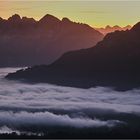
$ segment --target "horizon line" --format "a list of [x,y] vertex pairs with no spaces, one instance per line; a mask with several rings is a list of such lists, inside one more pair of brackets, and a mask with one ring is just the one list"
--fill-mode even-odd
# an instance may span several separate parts
[[118,26],[122,28],[129,26],[133,27],[133,26],[139,22],[140,22],[140,21],[139,21],[134,24],[127,24],[124,26],[122,26],[118,24],[110,25],[112,24],[107,24],[104,26],[97,26],[91,25],[87,23],[82,22],[78,22],[71,19],[72,18],[64,17],[60,18],[51,14],[47,13],[49,14],[46,14],[43,16],[39,18],[32,17],[28,16],[24,16],[17,13],[13,14],[10,14],[12,15],[8,17],[6,18],[5,18],[1,16],[0,17],[1,18],[4,20],[7,20],[11,17],[15,15],[19,15],[22,20],[23,17],[30,18],[31,18],[38,22],[39,21],[45,16],[48,15],[50,15],[60,20],[61,22],[63,18],[67,18],[72,22],[83,24],[86,24],[92,27],[93,28],[107,28],[105,27],[109,26],[113,28],[114,26]]

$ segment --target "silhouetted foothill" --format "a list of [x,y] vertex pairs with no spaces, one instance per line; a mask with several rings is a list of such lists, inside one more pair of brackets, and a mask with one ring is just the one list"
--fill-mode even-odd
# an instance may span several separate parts
[[140,30],[140,25],[138,22],[131,30],[123,31],[117,31],[113,33],[107,34],[101,42],[97,43],[97,45],[91,48],[66,53],[59,59],[52,64],[47,66],[37,66],[33,67],[14,73],[8,75],[7,78],[12,79],[25,79],[29,81],[40,82],[45,82],[69,86],[83,87],[86,88],[94,86],[109,86],[114,87],[119,90],[125,90],[133,88],[140,86],[140,72],[139,74],[140,68],[140,40],[139,36]]
[[3,21],[3,18],[0,17],[0,21]]
[[133,26],[133,31],[137,31],[135,32],[140,33],[140,22],[137,23],[137,24]]

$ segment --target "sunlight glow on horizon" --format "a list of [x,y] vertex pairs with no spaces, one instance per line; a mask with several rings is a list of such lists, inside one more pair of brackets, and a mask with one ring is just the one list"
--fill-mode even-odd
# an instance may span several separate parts
[[93,27],[103,27],[107,25],[113,26],[115,25],[124,26],[129,25],[133,25],[140,21],[140,14],[139,16],[140,10],[140,1],[55,1],[27,1],[23,0],[25,1],[0,1],[0,17],[7,19],[8,18],[14,14],[18,14],[21,16],[33,17],[37,20],[41,19],[44,15],[49,14],[50,14],[61,19],[64,17],[66,17],[73,21],[88,24]]

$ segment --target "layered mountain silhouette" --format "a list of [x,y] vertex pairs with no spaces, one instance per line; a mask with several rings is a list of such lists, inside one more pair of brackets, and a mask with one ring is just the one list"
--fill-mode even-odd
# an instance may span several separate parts
[[121,27],[117,25],[113,26],[113,27],[108,25],[104,28],[94,28],[103,34],[105,35],[112,32],[117,31],[121,31],[130,30],[132,27],[130,25],[124,26],[126,27]]
[[94,45],[103,38],[103,35],[88,25],[79,23],[72,22],[68,18],[64,18],[61,20],[53,16],[48,14],[46,15],[38,21],[37,21],[32,18],[22,17],[22,19],[19,15],[15,14],[7,20],[0,18],[0,67],[17,66],[30,66],[40,64],[47,64],[51,63],[59,57],[64,53],[71,50],[75,50],[79,49],[92,47]]
[[113,33],[107,34],[104,39],[95,46],[91,48],[82,50],[65,53],[62,57],[50,65],[46,66],[46,65],[30,67],[30,68],[20,70],[14,73],[7,75],[6,78],[11,79],[24,79],[29,81],[38,82],[45,82],[62,85],[88,88],[94,86],[109,86],[114,87],[119,90],[126,90],[131,88],[140,87],[140,23],[136,23],[131,30],[123,31],[117,31]]

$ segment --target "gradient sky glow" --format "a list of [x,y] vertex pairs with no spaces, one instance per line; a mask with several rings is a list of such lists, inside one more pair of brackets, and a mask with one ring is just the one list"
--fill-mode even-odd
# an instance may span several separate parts
[[42,17],[47,14],[51,14],[61,19],[63,17],[67,17],[71,19],[73,21],[79,22],[86,23],[94,27],[103,27],[107,25],[116,25],[125,26],[129,24],[132,25],[140,21],[140,1],[112,1],[104,1],[106,0],[98,1],[79,1],[81,0],[73,1],[65,1],[67,0],[59,1],[47,1],[49,0],[43,1],[32,1],[26,0],[22,1],[18,0],[19,1],[8,0],[10,1],[0,1],[0,17],[4,18],[8,19],[7,18],[16,13],[22,16],[32,17],[38,20]]

